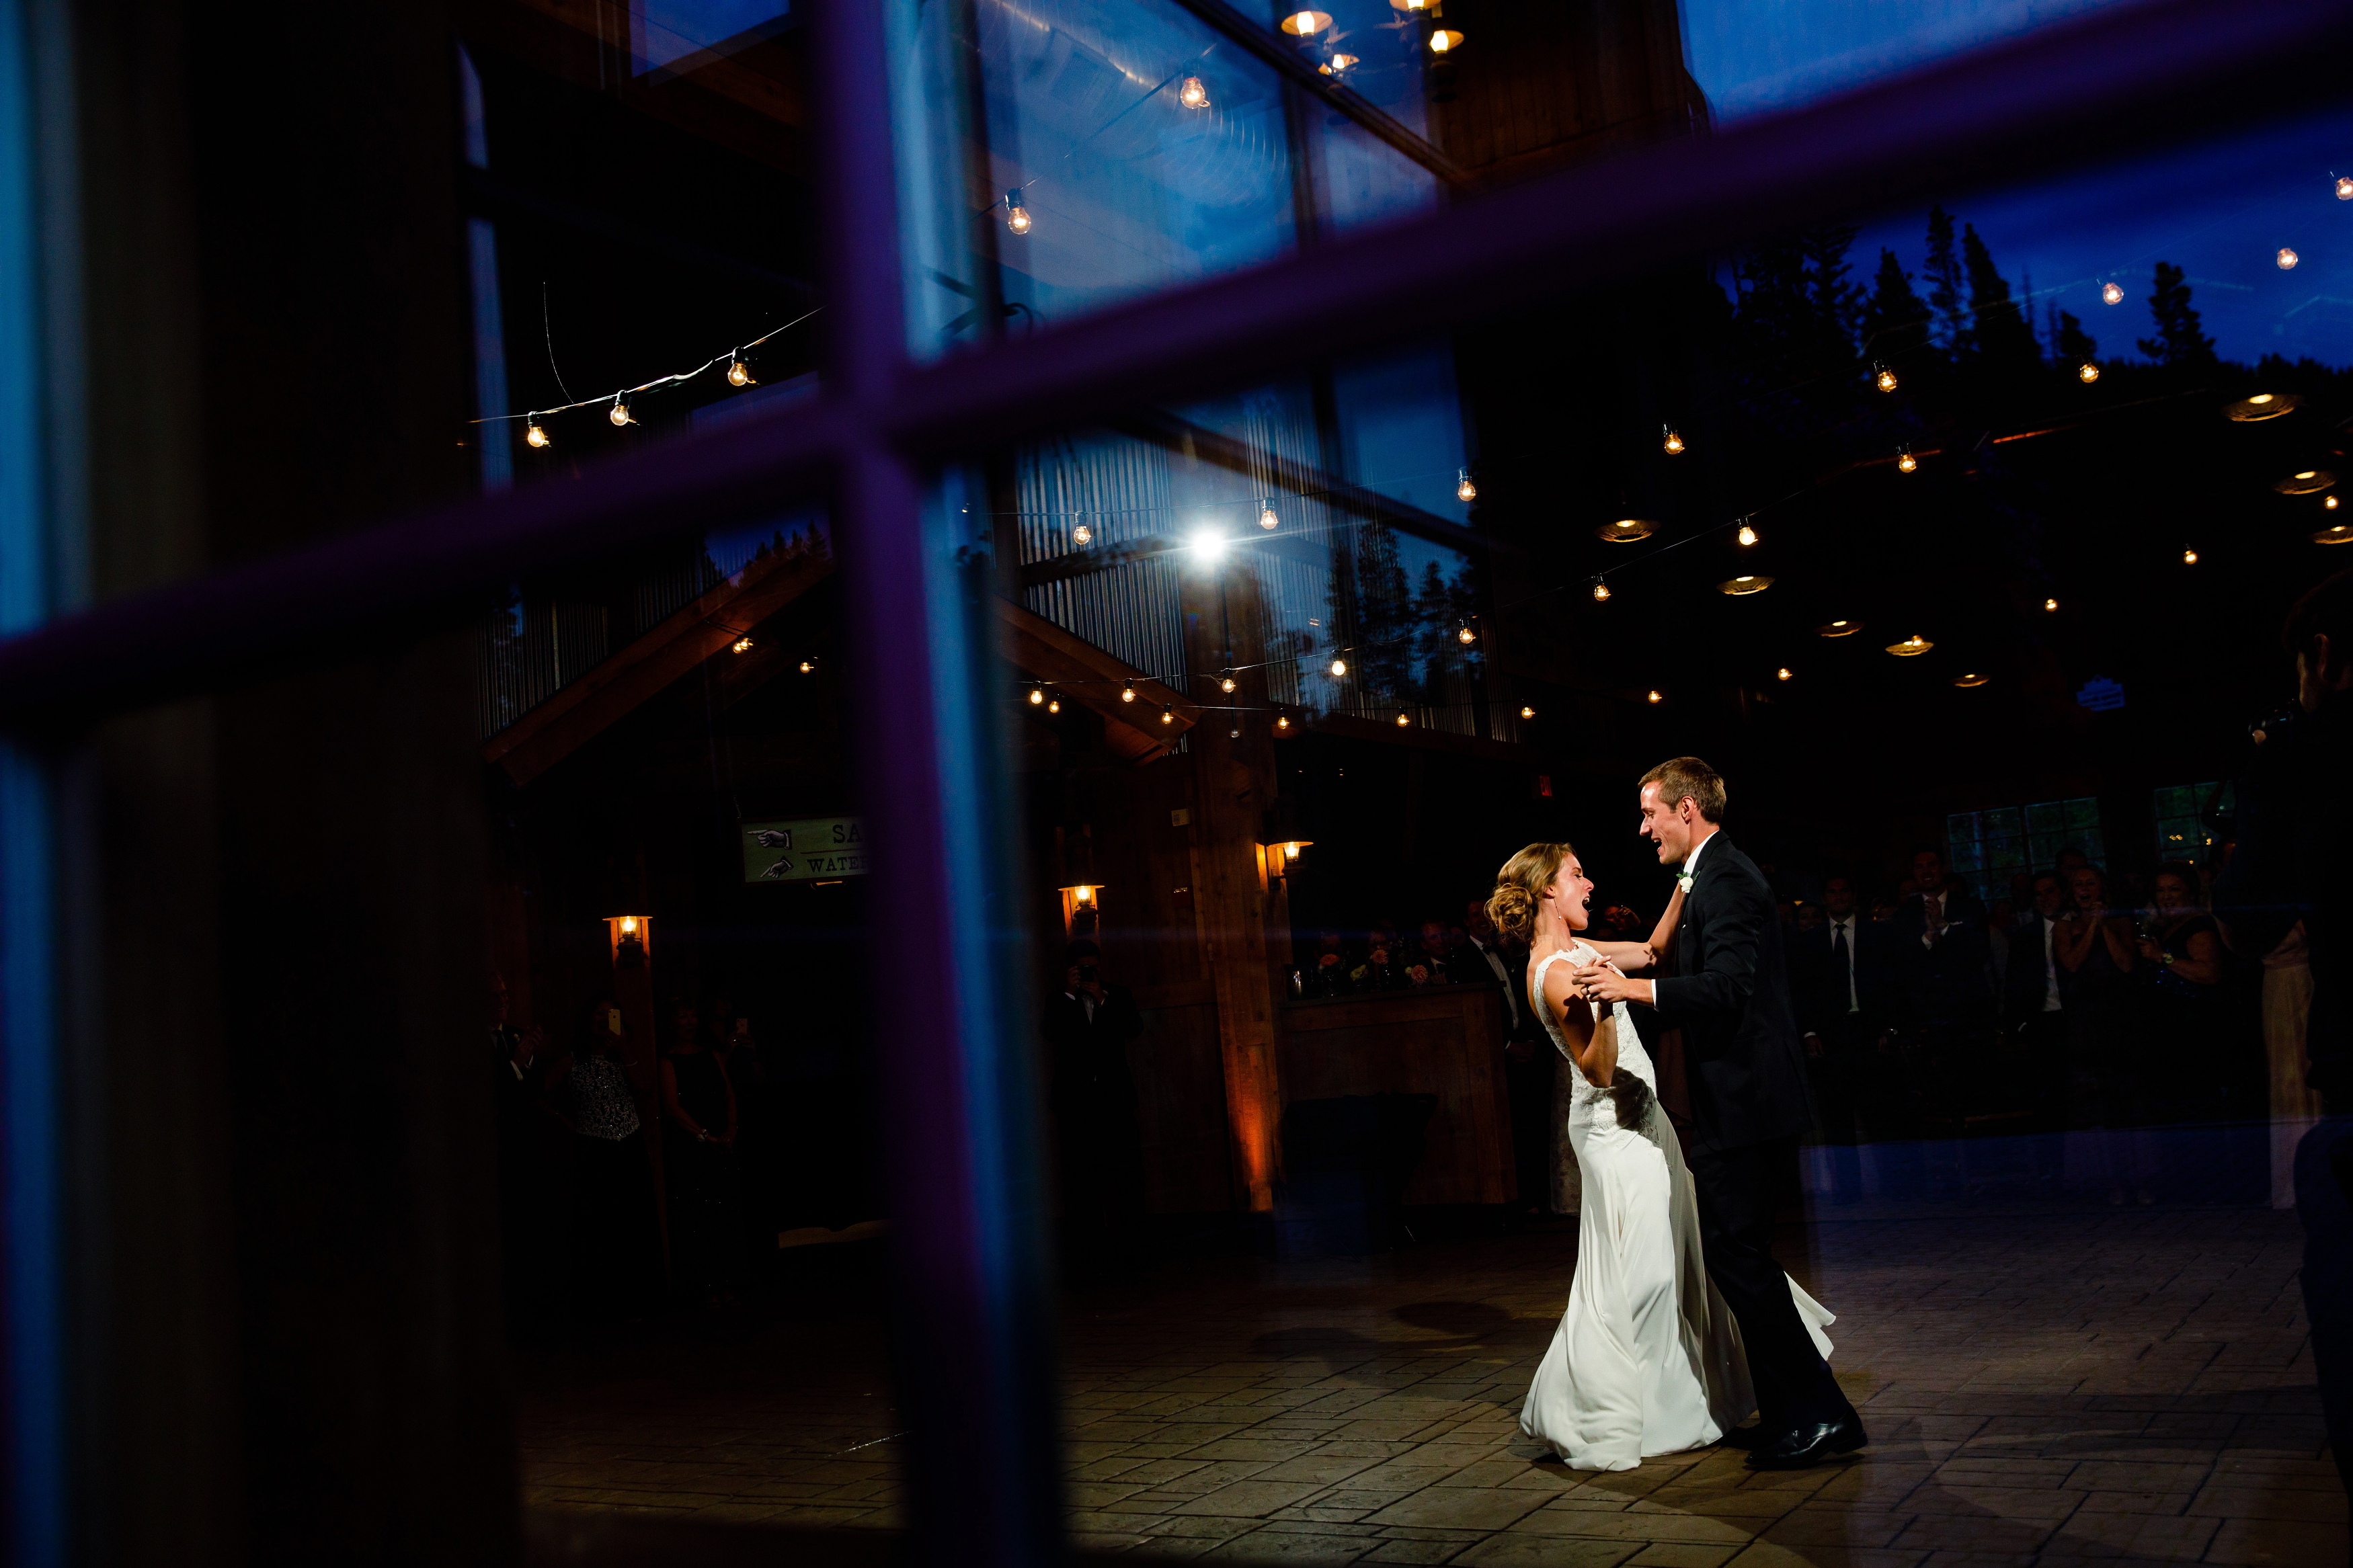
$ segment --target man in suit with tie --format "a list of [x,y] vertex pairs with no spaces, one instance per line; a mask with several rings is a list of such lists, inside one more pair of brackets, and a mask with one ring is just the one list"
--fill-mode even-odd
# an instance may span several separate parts
[[1552,1100],[1556,1054],[1546,1040],[1539,1050],[1538,1027],[1525,997],[1526,952],[1506,951],[1486,913],[1483,900],[1472,900],[1465,911],[1467,943],[1450,966],[1448,979],[1456,984],[1497,982],[1503,988],[1505,1013],[1504,1070],[1513,1139],[1518,1211],[1525,1216],[1549,1213],[1553,1159]]
[[[1730,1306],[1741,1331],[1760,1408],[1757,1426],[1725,1436],[1748,1450],[1751,1468],[1802,1468],[1864,1446],[1866,1433],[1798,1315],[1788,1278],[1771,1254],[1775,1204],[1807,1120],[1804,1052],[1791,1006],[1775,898],[1760,871],[1719,832],[1726,794],[1721,777],[1702,760],[1683,756],[1653,767],[1638,784],[1642,836],[1653,841],[1662,864],[1679,865],[1683,903],[1666,961],[1654,979],[1588,964],[1576,973],[1586,997],[1651,1005],[1662,1025],[1678,1031],[1692,1124],[1689,1150],[1708,1274]],[[1662,1080],[1659,1097],[1672,1104],[1675,1089]]]
[[2068,888],[2056,871],[2046,870],[2034,874],[2031,907],[2015,919],[2010,935],[2010,954],[2004,976],[2002,1021],[2012,1036],[2018,1056],[2032,1065],[2034,1081],[2042,1087],[2038,1110],[2044,1126],[2053,1129],[2064,1127],[2069,1106],[2070,1065],[2066,1047],[2068,1025],[2061,986],[2063,973],[2054,948],[2058,918],[2071,902]]
[[1858,1113],[1885,1026],[1879,1009],[1884,994],[1884,960],[1877,927],[1860,914],[1857,890],[1851,878],[1835,874],[1824,879],[1822,923],[1798,934],[1792,953],[1797,1010],[1825,1142],[1832,1151],[1833,1200],[1844,1204],[1862,1196],[1860,1164],[1857,1153]]

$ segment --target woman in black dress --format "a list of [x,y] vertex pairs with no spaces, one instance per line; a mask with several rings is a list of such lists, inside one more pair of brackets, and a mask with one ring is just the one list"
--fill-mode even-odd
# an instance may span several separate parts
[[2086,865],[2069,873],[2073,905],[2054,922],[2053,949],[2059,964],[2064,1016],[2069,1020],[2069,1058],[2075,1070],[2077,1092],[2091,1121],[2107,1131],[2104,1143],[2110,1204],[2122,1205],[2128,1182],[2140,1204],[2153,1203],[2156,1169],[2154,1136],[2148,1130],[2160,1065],[2147,1058],[2140,1029],[2141,994],[2132,977],[2138,957],[2130,917],[2109,909],[2104,874]]
[[670,1218],[673,1280],[680,1294],[711,1304],[726,1300],[743,1268],[743,1240],[739,1184],[733,1157],[738,1122],[735,1098],[724,1065],[705,1037],[696,1005],[677,1000],[667,1008],[672,1037],[659,1065],[664,1128],[664,1173]]
[[2155,913],[2138,944],[2143,972],[2148,976],[2147,1017],[2154,1058],[2175,1091],[2168,1096],[2168,1109],[2174,1119],[2212,1119],[2218,1086],[2216,1074],[2196,1070],[2202,1053],[2211,1055],[2227,1023],[2223,1005],[2224,952],[2215,920],[2198,906],[2196,870],[2184,863],[2169,862],[2158,870],[2154,888]]

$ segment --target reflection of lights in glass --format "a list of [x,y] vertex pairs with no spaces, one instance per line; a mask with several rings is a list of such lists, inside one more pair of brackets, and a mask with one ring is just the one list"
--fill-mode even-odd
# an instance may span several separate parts
[[1430,39],[1430,47],[1434,54],[1443,55],[1461,47],[1464,40],[1464,35],[1460,31],[1440,27],[1432,30]]
[[1332,17],[1328,14],[1310,9],[1303,9],[1285,16],[1281,22],[1282,30],[1297,37],[1312,37],[1331,25]]
[[1008,226],[1015,235],[1025,235],[1032,229],[1032,219],[1022,201],[1018,189],[1007,192]]
[[2125,297],[2125,291],[2117,282],[2110,281],[2103,285],[2102,295],[2104,302],[2112,306],[2121,303]]
[[2080,365],[2077,373],[2080,380],[2086,384],[2096,382],[2100,378],[2101,371],[2095,363],[2086,361]]
[[1466,503],[1475,499],[1478,493],[1477,488],[1466,468],[1459,469],[1456,493],[1459,500]]
[[1916,471],[1918,465],[1917,459],[1908,447],[1902,448],[1896,466],[1900,471],[1906,473]]
[[1318,68],[1325,74],[1338,75],[1345,72],[1359,62],[1359,57],[1343,52],[1335,52],[1326,64]]
[[1662,426],[1662,449],[1669,455],[1678,455],[1686,450],[1686,445],[1677,431],[1672,425]]
[[1883,393],[1892,393],[1898,387],[1898,379],[1894,373],[1883,364],[1877,366],[1874,381],[1877,389]]
[[2275,258],[2276,266],[2282,270],[2291,270],[2296,267],[2300,259],[2299,256],[2294,249],[2284,247],[2277,251]]
[[1744,520],[1737,534],[1737,542],[1744,547],[1756,545],[1758,542],[1758,535],[1750,523]]
[[1206,87],[1198,77],[1187,77],[1180,85],[1179,100],[1184,107],[1196,110],[1206,108],[1209,101]]

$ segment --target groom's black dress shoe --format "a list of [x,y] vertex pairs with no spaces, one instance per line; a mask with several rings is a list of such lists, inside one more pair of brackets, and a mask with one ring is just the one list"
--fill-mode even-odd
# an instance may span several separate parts
[[1758,1469],[1792,1469],[1807,1468],[1864,1447],[1868,1439],[1859,1419],[1851,1415],[1831,1422],[1807,1423],[1761,1447],[1752,1448],[1746,1460],[1749,1468]]

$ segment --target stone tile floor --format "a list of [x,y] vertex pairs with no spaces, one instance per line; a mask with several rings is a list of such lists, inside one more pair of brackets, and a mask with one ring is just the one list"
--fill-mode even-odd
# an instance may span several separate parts
[[[2346,1500],[2324,1443],[2295,1284],[2301,1237],[2294,1215],[2234,1208],[2009,1206],[1998,1213],[1913,1207],[1839,1210],[1787,1234],[1783,1259],[1837,1312],[1835,1366],[1874,1439],[1854,1461],[1800,1474],[1752,1475],[1723,1449],[1596,1476],[1546,1463],[1516,1429],[1516,1407],[1563,1301],[1575,1230],[1440,1242],[1379,1258],[1288,1265],[1248,1258],[1199,1258],[1074,1297],[1065,1317],[1071,1530],[1091,1549],[1265,1562],[1690,1565],[2215,1563],[2334,1564],[2348,1560]],[[556,1508],[624,1509],[802,1524],[892,1525],[901,1497],[882,1350],[866,1287],[842,1274],[791,1286],[778,1310],[681,1326],[649,1356],[582,1347],[529,1368],[522,1403],[526,1500]]]

